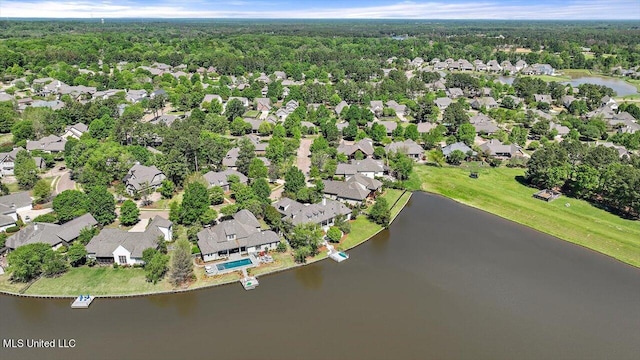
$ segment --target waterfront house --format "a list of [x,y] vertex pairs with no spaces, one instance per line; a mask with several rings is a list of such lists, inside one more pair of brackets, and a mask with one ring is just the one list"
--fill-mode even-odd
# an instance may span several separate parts
[[351,216],[351,210],[343,204],[335,200],[323,198],[322,202],[314,204],[303,204],[291,199],[284,197],[272,205],[283,215],[283,221],[288,221],[295,225],[309,223],[313,223],[319,225],[326,231],[331,226],[335,224],[335,218],[340,215],[344,215],[347,221]]
[[350,163],[342,163],[338,164],[337,169],[335,175],[344,177],[351,176],[357,174],[367,177],[371,178],[378,177],[382,177],[384,174],[384,166],[381,161],[375,160],[371,158],[367,158],[362,160],[351,160]]
[[81,216],[61,225],[50,223],[45,223],[33,222],[8,238],[5,245],[7,249],[14,250],[18,247],[34,243],[45,243],[51,246],[55,250],[63,246],[67,246],[79,237],[81,231],[86,228],[92,228],[97,225],[97,222],[91,214],[88,213]]
[[212,227],[201,230],[197,235],[197,242],[200,249],[203,261],[211,261],[226,258],[233,254],[247,254],[256,253],[262,251],[275,250],[280,241],[279,236],[274,232],[270,230],[262,230],[260,224],[254,215],[247,210],[242,210],[235,214],[232,219],[223,221]]
[[155,216],[150,222],[144,232],[128,232],[120,229],[108,228],[102,229],[99,234],[92,239],[86,246],[88,257],[94,259],[100,263],[114,263],[120,265],[144,265],[142,258],[144,250],[158,247],[158,242],[162,239],[168,241],[172,239],[172,222],[159,216]]
[[323,180],[324,188],[323,192],[325,197],[354,205],[360,204],[368,198],[374,198],[375,196],[381,189],[383,184],[378,180],[357,174],[344,179],[345,181]]
[[128,172],[123,181],[126,187],[126,191],[132,196],[144,190],[155,191],[159,186],[160,188],[162,182],[166,177],[163,172],[159,170],[156,166],[146,166],[136,163]]

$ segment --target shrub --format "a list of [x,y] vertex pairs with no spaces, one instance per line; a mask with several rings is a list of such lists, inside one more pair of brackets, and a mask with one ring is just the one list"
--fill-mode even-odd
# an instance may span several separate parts
[[334,242],[335,243],[339,242],[342,237],[342,231],[338,228],[334,226],[331,226],[328,231],[326,235],[330,242]]
[[287,248],[286,243],[282,241],[277,245],[276,250],[276,251],[282,253],[286,252]]
[[10,226],[12,227],[8,227],[5,231],[7,233],[14,233],[19,231],[20,229],[20,227],[18,226]]
[[49,223],[56,223],[57,221],[57,216],[54,214],[56,213],[48,213],[40,215],[33,219],[34,222]]

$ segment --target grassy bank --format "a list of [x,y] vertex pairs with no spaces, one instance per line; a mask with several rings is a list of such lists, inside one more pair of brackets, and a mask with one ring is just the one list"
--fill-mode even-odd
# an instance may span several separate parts
[[524,169],[497,168],[499,169],[486,168],[479,171],[479,179],[469,179],[469,169],[452,167],[441,168],[424,166],[419,166],[414,169],[422,179],[424,190],[442,195],[471,206],[478,208],[560,238],[586,247],[610,256],[629,264],[640,267],[640,221],[626,220],[598,208],[585,201],[564,197],[550,203],[534,199],[532,195],[536,190],[526,186],[517,181],[515,177],[524,175]]
[[[74,296],[81,294],[88,294],[100,296],[111,295],[131,295],[159,293],[175,290],[165,277],[162,281],[155,285],[146,281],[144,270],[139,268],[86,267],[72,268],[66,273],[61,276],[53,278],[42,278],[34,282],[24,294],[29,295]],[[337,247],[341,250],[346,250],[358,245],[369,239],[383,229],[380,225],[373,223],[367,219],[366,214],[362,214],[351,223],[351,233],[345,237]],[[234,282],[240,279],[240,272],[234,272],[218,276],[209,277],[205,273],[203,267],[197,267],[193,270],[197,278],[186,288],[180,288],[179,290],[204,288]],[[284,253],[272,253],[275,262],[250,269],[249,273],[256,276],[272,273],[301,266],[294,261],[291,251]],[[390,206],[396,204],[391,210],[391,219],[395,218],[406,204],[411,196],[410,192],[403,193],[403,190],[389,189],[381,196],[387,200]],[[0,291],[18,293],[28,284],[9,282],[9,274],[0,276]],[[308,264],[328,258],[325,250],[307,260]]]

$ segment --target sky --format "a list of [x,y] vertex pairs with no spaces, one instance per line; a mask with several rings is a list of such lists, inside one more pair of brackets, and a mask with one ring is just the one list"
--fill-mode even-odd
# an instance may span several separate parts
[[247,0],[201,0],[191,1],[169,0],[67,0],[61,1],[39,0],[0,0],[0,18],[27,18],[31,17],[46,18],[153,18],[303,18],[380,19],[483,19],[590,20],[640,20],[640,0],[445,0],[417,0],[409,1],[387,0]]

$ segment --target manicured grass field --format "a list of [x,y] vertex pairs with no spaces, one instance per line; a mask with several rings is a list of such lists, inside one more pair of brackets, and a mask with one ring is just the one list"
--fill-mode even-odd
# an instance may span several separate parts
[[379,225],[372,222],[367,219],[365,214],[361,214],[357,219],[351,222],[351,232],[347,236],[341,243],[335,247],[340,250],[345,250],[355,246],[369,239],[378,232],[382,230],[382,226]]
[[553,202],[549,203],[533,198],[536,189],[528,187],[517,181],[515,177],[524,175],[524,169],[498,168],[486,168],[479,171],[479,179],[470,179],[469,168],[416,166],[415,171],[421,176],[424,190],[443,195],[465,204],[478,208],[560,238],[586,247],[610,256],[629,264],[640,267],[640,221],[627,220],[598,208],[585,201],[563,196]]
[[155,285],[146,281],[143,269],[137,268],[121,268],[115,269],[111,267],[85,267],[72,268],[62,276],[53,278],[42,278],[36,281],[24,294],[53,295],[69,295],[69,296],[82,294],[101,295],[116,295],[148,293],[171,290],[171,285],[165,280]]

